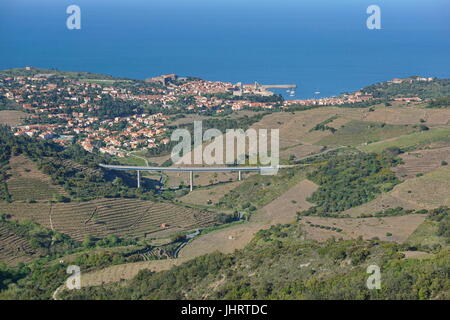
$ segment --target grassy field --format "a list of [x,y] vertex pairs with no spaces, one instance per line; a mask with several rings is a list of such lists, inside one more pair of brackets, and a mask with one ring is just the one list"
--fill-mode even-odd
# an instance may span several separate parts
[[433,221],[428,221],[428,220],[424,222],[408,237],[407,242],[413,245],[420,245],[431,246],[439,245],[446,246],[445,239],[436,235],[437,229],[437,222]]
[[305,178],[305,173],[304,169],[294,168],[296,169],[288,169],[280,170],[277,175],[269,176],[255,175],[248,178],[236,188],[227,193],[220,201],[224,207],[239,209],[239,205],[249,203],[259,208],[274,200]]
[[130,155],[131,156],[123,157],[116,157],[115,160],[117,160],[121,165],[138,166],[145,166],[146,164],[145,160],[141,158]]
[[350,121],[338,129],[337,132],[320,140],[318,144],[325,146],[334,147],[344,145],[351,146],[355,146],[363,144],[387,139],[399,136],[416,131],[411,125],[393,125],[371,122],[367,122],[355,120]]
[[374,143],[369,145],[360,147],[361,150],[368,152],[381,152],[389,148],[395,147],[402,148],[410,148],[429,143],[441,140],[449,137],[450,133],[450,128],[438,128],[431,130],[427,131],[423,131],[405,135],[387,141],[383,141],[378,143]]
[[429,173],[423,176],[408,180],[397,186],[394,189],[390,194],[396,197],[414,204],[418,207],[422,206],[426,208],[431,209],[441,206],[446,206],[450,205],[450,168],[446,167],[442,167],[442,168]]

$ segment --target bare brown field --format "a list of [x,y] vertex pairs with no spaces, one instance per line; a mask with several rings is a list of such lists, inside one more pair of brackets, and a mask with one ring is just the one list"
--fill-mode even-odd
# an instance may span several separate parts
[[450,110],[446,109],[433,109],[425,108],[424,104],[413,104],[409,105],[405,103],[394,102],[392,107],[385,107],[382,105],[373,106],[373,112],[366,108],[361,109],[343,108],[342,116],[334,121],[339,124],[343,119],[352,120],[357,120],[369,122],[378,122],[395,125],[421,124],[423,119],[426,125],[431,126],[438,126],[447,125],[450,120]]
[[441,148],[450,147],[450,137],[446,137],[448,138],[443,138],[437,141],[422,145],[417,148],[423,150],[426,149],[437,149]]
[[[59,203],[55,204],[41,203],[28,204],[24,203],[0,203],[0,212],[11,214],[15,220],[30,219],[46,227],[66,234],[77,240],[83,240],[86,235],[101,238],[111,234],[127,238],[147,238],[165,237],[177,232],[212,226],[215,222],[216,215],[212,212],[202,211],[166,203],[155,202],[133,199],[100,199],[92,201],[77,203]],[[161,224],[166,224],[166,228],[160,228]]]
[[259,230],[264,229],[265,225],[260,223],[253,223],[249,222],[249,223],[242,224],[215,231],[199,237],[187,245],[180,251],[179,256],[184,259],[192,259],[196,257],[215,252],[230,253],[243,248],[252,240],[254,236]]
[[64,189],[60,186],[54,185],[49,177],[38,170],[35,164],[29,159],[22,155],[11,157],[9,165],[11,169],[6,172],[10,176],[7,180],[8,189],[13,201],[34,200],[50,200],[55,195],[61,194],[66,195]]
[[349,118],[339,117],[338,118],[327,124],[327,126],[337,129],[339,129],[343,126],[345,125],[350,121],[352,121]]
[[313,194],[318,188],[316,184],[308,180],[303,180],[276,199],[265,206],[261,209],[262,213],[254,216],[254,222],[270,222],[270,224],[283,224],[295,221],[297,214],[297,212],[309,209],[313,204],[305,200]]
[[378,108],[373,112],[369,112],[364,120],[366,121],[383,122],[390,124],[404,125],[405,124],[419,124],[421,119],[426,120],[425,124],[429,126],[435,126],[446,125],[450,120],[450,109],[432,109],[420,108],[412,106],[405,106],[403,105],[398,107],[390,107],[386,108],[382,107]]
[[177,258],[179,259],[172,259],[149,261],[117,265],[88,273],[82,274],[81,279],[81,286],[83,287],[98,286],[109,283],[119,282],[123,280],[129,280],[133,278],[142,270],[149,270],[156,272],[167,270],[173,266],[181,264],[187,260]]
[[426,205],[419,203],[406,200],[395,196],[391,193],[383,194],[371,201],[360,206],[349,209],[343,212],[343,214],[347,214],[352,217],[357,217],[361,216],[365,214],[373,214],[392,208],[396,208],[400,207],[406,210],[414,209],[416,210],[425,209],[429,208]]
[[10,266],[15,266],[19,263],[23,262],[24,263],[31,261],[38,256],[38,255],[26,239],[22,238],[11,232],[7,228],[0,226],[0,263],[4,263]]
[[[295,222],[296,212],[301,208],[304,210],[312,205],[305,200],[318,188],[315,184],[307,180],[303,180],[281,196],[258,211],[256,214],[252,215],[249,222],[209,233],[194,240],[187,245],[179,252],[179,257],[189,259],[199,256],[217,251],[224,253],[231,253],[238,249],[242,249],[252,240],[254,236],[259,230],[266,229],[273,225]],[[294,198],[297,203],[295,205],[291,202]]]
[[400,253],[402,253],[405,255],[405,259],[426,259],[432,257],[433,255],[429,253],[421,251],[404,251]]
[[[330,218],[309,216],[303,218],[301,222],[305,227],[307,234],[307,238],[322,241],[329,239],[333,236],[336,238],[353,239],[361,236],[365,239],[370,239],[376,237],[384,241],[393,241],[399,243],[405,242],[410,235],[425,221],[426,215],[413,214],[411,215],[377,218]],[[340,228],[342,232],[338,232],[309,226],[307,222],[317,225]]]
[[280,131],[280,148],[284,148],[294,146],[300,143],[307,144],[312,144],[331,134],[329,131],[309,131],[319,123],[324,121],[335,115],[339,114],[342,111],[338,108],[319,108],[310,110],[298,112],[284,112],[274,113],[266,116],[260,121],[251,127],[255,129],[273,129],[278,128]]
[[218,201],[222,198],[224,194],[226,194],[231,190],[243,183],[243,181],[236,181],[206,188],[196,189],[180,199],[183,202],[191,204],[202,205],[208,205],[208,201],[210,201],[212,206],[216,205]]
[[415,178],[417,174],[424,174],[429,173],[433,171],[442,167],[442,161],[447,161],[445,162],[450,163],[450,147],[446,147],[442,148],[429,150],[420,150],[403,154],[399,157],[403,158],[404,164],[398,166],[392,169],[397,175],[397,176],[401,178],[410,179]]
[[[238,173],[224,172],[216,172],[218,173],[210,172],[194,172],[194,186],[207,186],[225,182],[236,181],[238,178]],[[180,184],[189,185],[189,172],[168,172],[167,177],[166,186],[171,187],[178,187]]]
[[280,150],[280,158],[283,159],[289,159],[290,156],[294,156],[297,159],[301,159],[301,158],[316,154],[321,152],[323,149],[321,146],[304,144],[303,144],[296,146],[286,148],[288,149]]
[[147,158],[148,162],[150,163],[154,163],[158,165],[160,165],[164,163],[165,162],[171,158],[170,154],[166,155],[157,157],[151,157]]
[[0,111],[0,125],[16,126],[20,124],[21,124],[22,120],[28,117],[28,114],[25,113],[21,111],[11,110],[4,110]]

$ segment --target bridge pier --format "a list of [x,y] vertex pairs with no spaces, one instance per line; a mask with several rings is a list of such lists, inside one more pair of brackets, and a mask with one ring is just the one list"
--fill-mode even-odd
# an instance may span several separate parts
[[137,188],[140,188],[141,186],[140,176],[140,172],[138,169],[137,174]]
[[[141,188],[141,171],[146,172],[189,172],[190,176],[190,191],[193,191],[194,187],[193,185],[194,181],[194,172],[238,172],[238,176],[239,180],[242,180],[242,172],[260,172],[260,174],[268,170],[276,170],[286,168],[294,167],[297,165],[287,165],[272,167],[204,167],[206,168],[200,167],[179,168],[175,167],[160,167],[138,166],[127,166],[111,165],[99,164],[100,167],[110,170],[127,171],[137,171],[137,188]],[[335,147],[335,149],[331,149],[326,152],[329,152],[333,150],[340,149]],[[323,152],[318,154],[312,155],[315,156],[325,153]],[[307,157],[300,159],[302,160],[312,156]]]

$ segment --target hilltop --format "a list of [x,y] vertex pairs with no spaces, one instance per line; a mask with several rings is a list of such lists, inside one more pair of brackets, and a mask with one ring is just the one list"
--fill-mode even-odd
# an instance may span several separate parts
[[16,68],[5,70],[0,71],[0,77],[6,77],[29,76],[33,77],[37,76],[48,77],[53,76],[62,77],[74,80],[90,79],[111,80],[123,80],[126,78],[119,78],[107,75],[88,72],[82,72],[64,71],[56,69],[47,69],[31,67],[26,67],[24,68]]
[[383,82],[363,88],[362,91],[372,94],[376,98],[386,98],[409,97],[418,97],[422,99],[435,98],[450,95],[450,79],[440,79],[428,77],[411,76],[403,79],[394,79],[390,81]]

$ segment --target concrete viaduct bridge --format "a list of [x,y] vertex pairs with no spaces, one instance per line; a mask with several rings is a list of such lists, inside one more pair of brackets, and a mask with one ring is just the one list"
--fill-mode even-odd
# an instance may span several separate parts
[[279,169],[287,168],[291,167],[295,167],[295,165],[285,165],[273,167],[248,167],[244,166],[236,167],[159,167],[137,166],[132,166],[110,165],[100,164],[100,166],[106,169],[112,170],[125,171],[137,171],[137,184],[139,189],[141,187],[140,180],[140,172],[190,172],[190,191],[193,191],[194,177],[194,172],[238,172],[238,177],[240,181],[242,178],[242,172],[260,172],[260,174],[270,174],[277,171]]

